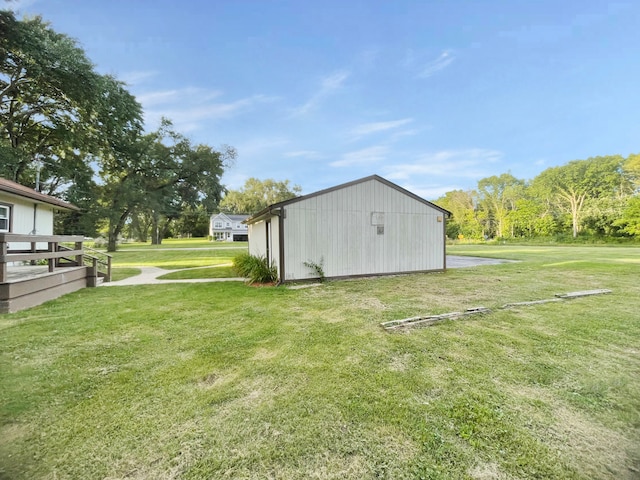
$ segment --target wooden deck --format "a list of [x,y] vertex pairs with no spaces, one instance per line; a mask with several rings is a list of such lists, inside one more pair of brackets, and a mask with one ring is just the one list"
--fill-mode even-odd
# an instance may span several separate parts
[[[86,287],[94,287],[100,284],[104,278],[110,279],[111,262],[109,257],[107,273],[99,272],[99,259],[86,255],[82,245],[83,237],[75,236],[39,236],[8,234],[0,234],[0,313],[11,313],[34,306]],[[72,243],[72,247],[61,246],[61,242]],[[45,261],[47,265],[33,265]],[[42,244],[46,245],[46,249],[38,247]]]
[[7,281],[0,284],[0,313],[11,313],[38,305],[66,294],[87,287],[87,266],[75,266],[60,268],[53,272],[48,272],[48,267],[35,267],[23,267],[7,268]]

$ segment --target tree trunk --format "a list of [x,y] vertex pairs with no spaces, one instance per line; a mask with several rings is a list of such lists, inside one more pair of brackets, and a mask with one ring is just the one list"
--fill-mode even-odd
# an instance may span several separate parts
[[130,210],[126,210],[119,218],[115,225],[111,225],[111,219],[109,228],[107,250],[109,252],[115,252],[117,247],[117,239],[121,232],[124,226],[125,222],[129,215]]
[[108,239],[107,252],[115,252],[116,250],[117,239],[117,235],[113,232],[109,231]]
[[151,245],[160,245],[162,238],[162,233],[160,227],[160,221],[159,214],[153,211],[152,216],[152,238]]

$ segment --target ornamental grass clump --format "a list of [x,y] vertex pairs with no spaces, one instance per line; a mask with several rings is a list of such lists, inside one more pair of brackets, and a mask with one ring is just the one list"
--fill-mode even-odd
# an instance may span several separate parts
[[263,256],[255,256],[247,253],[243,253],[235,257],[233,261],[233,269],[241,276],[249,279],[249,284],[258,283],[272,283],[277,281],[277,269],[274,262],[269,263],[268,259]]

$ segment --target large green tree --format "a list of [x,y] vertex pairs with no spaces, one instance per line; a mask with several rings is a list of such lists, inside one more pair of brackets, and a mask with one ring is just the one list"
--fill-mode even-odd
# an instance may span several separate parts
[[534,179],[533,183],[540,196],[545,197],[562,211],[569,215],[571,223],[573,237],[576,238],[582,227],[582,221],[585,208],[588,203],[604,197],[619,197],[627,195],[631,192],[631,184],[623,169],[624,158],[617,156],[595,157],[584,160],[575,160],[561,166],[548,168],[542,172]]
[[252,214],[257,212],[275,203],[293,198],[301,193],[301,187],[297,185],[291,187],[288,180],[280,181],[276,181],[272,179],[267,179],[262,181],[256,178],[249,178],[241,189],[227,191],[223,199],[220,203],[220,210],[225,213]]
[[630,154],[627,158],[623,165],[623,168],[626,174],[633,184],[635,192],[640,194],[640,154]]
[[89,170],[89,165],[84,161],[87,152],[98,153],[98,136],[95,121],[103,94],[104,80],[94,70],[94,66],[74,40],[55,31],[39,17],[19,21],[11,11],[0,11],[0,171],[0,175],[26,185],[34,185],[36,167],[41,170],[42,190],[53,195],[65,188],[76,172]]
[[470,238],[481,239],[483,234],[483,229],[478,217],[476,208],[477,198],[477,193],[474,191],[454,190],[447,193],[435,201],[436,204],[444,208],[452,213],[452,218],[447,221],[447,231],[446,233],[449,238]]
[[629,199],[619,218],[615,221],[615,225],[620,228],[622,232],[630,236],[634,236],[640,238],[640,196],[634,196]]
[[478,184],[479,201],[483,209],[487,211],[491,222],[491,231],[496,237],[501,238],[506,236],[506,225],[508,217],[508,213],[515,208],[517,199],[522,198],[525,186],[525,182],[515,177],[509,173],[505,173],[498,176],[493,176],[481,179]]
[[146,215],[150,220],[152,243],[161,243],[164,228],[162,222],[180,217],[181,210],[187,206],[196,207],[201,204],[210,211],[216,207],[222,195],[223,187],[220,181],[224,168],[236,157],[235,149],[224,146],[220,152],[207,145],[193,145],[189,139],[172,130],[170,122],[165,121],[159,130],[145,135],[134,135],[119,145],[114,155],[102,163],[101,175],[103,183],[101,190],[101,202],[108,219],[108,251],[116,250],[116,242],[130,216],[134,213]]

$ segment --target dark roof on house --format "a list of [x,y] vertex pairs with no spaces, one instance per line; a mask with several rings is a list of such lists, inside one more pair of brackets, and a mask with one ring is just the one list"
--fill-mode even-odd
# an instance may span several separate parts
[[243,221],[250,217],[250,215],[246,214],[227,214],[227,217],[234,221]]
[[220,213],[215,213],[211,215],[211,219],[220,216],[224,216],[228,218],[233,221],[243,221],[250,217],[250,215],[246,214],[229,214],[222,212],[218,212]]
[[31,199],[41,203],[43,203],[55,206],[61,209],[78,211],[80,209],[76,206],[59,199],[36,191],[30,188],[4,178],[0,177],[0,192],[3,192],[22,197]]
[[370,176],[318,191],[310,194],[297,197],[273,204],[258,212],[244,222],[248,224],[254,223],[267,216],[274,210],[293,203],[311,198],[352,186],[372,180],[376,180],[414,199],[420,202],[428,205],[440,211],[449,218],[452,214],[449,211],[430,202],[407,190],[389,181],[384,178],[374,174]]

